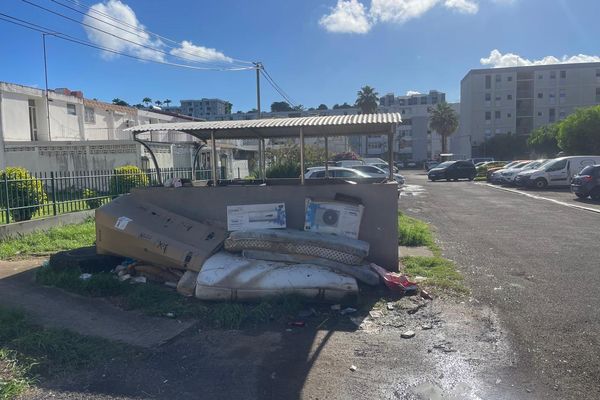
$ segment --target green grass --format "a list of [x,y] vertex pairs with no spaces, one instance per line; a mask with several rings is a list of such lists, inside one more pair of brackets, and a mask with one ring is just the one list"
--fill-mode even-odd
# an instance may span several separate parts
[[420,276],[425,277],[428,279],[419,285],[460,295],[465,295],[469,293],[468,287],[464,286],[462,275],[457,270],[455,264],[451,261],[441,257],[405,257],[401,259],[404,266],[404,272],[411,277]]
[[474,181],[487,181],[487,180],[486,176],[479,176],[475,177]]
[[426,246],[433,250],[437,249],[429,224],[401,213],[398,213],[398,230],[399,244],[403,246]]
[[92,245],[95,241],[95,221],[91,218],[80,224],[65,225],[54,227],[46,231],[40,231],[26,234],[0,241],[0,259],[7,259],[35,254],[54,252]]
[[64,330],[44,328],[30,323],[24,314],[20,312],[0,307],[0,400],[13,399],[27,389],[38,376],[49,376],[82,370],[115,358],[133,356],[138,350],[127,346],[102,339],[89,337],[77,334]]
[[112,273],[101,273],[95,274],[88,280],[79,280],[80,270],[69,270],[57,271],[48,266],[44,266],[37,271],[36,278],[37,282],[44,285],[57,287],[81,295],[93,297],[109,297],[124,309],[141,311],[148,315],[166,317],[170,312],[175,318],[187,319],[191,318],[197,319],[206,327],[230,329],[238,329],[242,327],[255,326],[277,319],[293,316],[306,305],[298,298],[289,296],[278,298],[267,299],[258,304],[222,303],[203,302],[193,297],[185,297],[165,286],[151,283],[133,285],[128,282],[120,282]]

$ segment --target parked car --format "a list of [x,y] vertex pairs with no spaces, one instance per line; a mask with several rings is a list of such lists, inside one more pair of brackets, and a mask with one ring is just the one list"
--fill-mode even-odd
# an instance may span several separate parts
[[[329,167],[328,170],[330,178],[370,178],[368,175],[360,171],[349,168],[339,167]],[[324,167],[314,167],[308,168],[305,172],[305,179],[314,179],[325,178],[326,172]]]
[[406,163],[407,168],[416,168],[417,165],[416,162],[412,161],[410,161]]
[[537,169],[550,160],[542,159],[534,161],[523,164],[517,164],[516,166],[506,169],[500,170],[500,179],[499,177],[501,183],[510,185],[513,184],[516,177],[520,172]]
[[343,160],[339,161],[331,161],[327,164],[332,165],[336,167],[340,167],[347,168],[352,167],[358,165],[362,165],[366,164],[363,161],[359,160]]
[[545,188],[548,186],[569,186],[573,177],[578,174],[581,170],[587,166],[600,164],[600,156],[568,156],[554,159],[535,170],[524,171],[518,174],[515,180],[516,184],[522,186],[532,186],[539,189]]
[[[387,179],[389,175],[388,171],[376,166],[372,165],[358,165],[351,168],[352,169],[360,171],[372,177],[377,177]],[[404,177],[400,174],[394,173],[394,179],[399,185],[403,185],[405,181]]]
[[586,167],[573,177],[571,184],[571,191],[579,198],[587,198],[588,196],[597,201],[600,200],[600,164]]
[[434,168],[440,164],[440,162],[439,161],[431,160],[430,161],[426,161],[424,164],[424,167],[425,171],[428,171]]
[[519,163],[525,161],[523,160],[514,160],[516,161],[509,162],[503,165],[499,166],[492,167],[488,167],[486,174],[486,179],[491,182],[492,177],[493,173],[499,170],[513,167],[514,166]]
[[531,162],[531,160],[523,160],[519,162],[507,168],[507,167],[499,169],[493,172],[491,176],[490,181],[493,183],[500,184],[504,183],[503,175],[502,174],[507,171],[517,168],[521,168]]
[[476,170],[474,164],[469,161],[447,161],[440,164],[428,172],[428,178],[433,181],[444,179],[448,181],[452,180],[465,179],[473,180],[476,175]]
[[[381,169],[385,171],[388,171],[389,167],[389,164],[387,163],[368,163],[370,164],[365,164],[367,165],[374,166]],[[394,173],[396,173],[398,172],[398,168],[394,166],[393,169]]]

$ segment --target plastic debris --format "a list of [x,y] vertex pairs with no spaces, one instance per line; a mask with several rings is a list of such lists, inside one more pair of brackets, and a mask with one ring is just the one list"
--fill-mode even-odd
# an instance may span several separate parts
[[402,333],[401,332],[401,337],[405,339],[413,338],[415,336],[415,332],[411,330],[409,330]]
[[334,311],[338,311],[341,310],[341,305],[339,304],[335,304],[331,306],[330,309]]
[[175,314],[171,312],[169,312],[165,314],[166,317],[171,318],[175,318]]
[[415,282],[409,281],[406,275],[388,271],[385,269],[375,264],[371,263],[370,265],[373,270],[379,274],[383,281],[386,286],[391,290],[403,293],[408,292],[412,292],[418,290],[417,284]]
[[373,310],[369,312],[370,317],[374,319],[382,317],[383,315],[382,311],[378,310]]
[[349,307],[340,311],[340,314],[343,315],[349,314],[353,313],[357,311],[357,309],[350,307]]
[[80,281],[81,280],[89,280],[92,276],[92,274],[88,273],[84,273],[79,276]]
[[355,372],[357,369],[358,368],[354,365],[352,365],[349,367],[350,371]]
[[394,310],[394,303],[388,302],[386,305],[387,310],[391,311]]
[[129,274],[124,274],[120,276],[119,275],[119,280],[122,282],[127,280],[131,278],[131,275]]
[[122,271],[127,270],[128,265],[121,264],[117,266],[116,266],[114,270],[114,272],[118,274]]
[[177,283],[175,282],[164,282],[164,285],[169,287],[172,288],[177,288]]
[[130,279],[130,283],[134,284],[139,283],[146,283],[147,281],[146,277],[142,276],[137,276]]
[[422,289],[421,288],[420,293],[421,297],[428,300],[433,300],[433,297],[426,291]]

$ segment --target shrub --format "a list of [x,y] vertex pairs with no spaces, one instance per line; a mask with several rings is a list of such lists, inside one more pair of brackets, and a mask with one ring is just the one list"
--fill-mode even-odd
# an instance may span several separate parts
[[99,208],[102,204],[103,203],[101,198],[97,198],[99,197],[98,193],[94,190],[89,188],[85,188],[83,191],[82,195],[86,202],[86,203],[90,209],[94,209]]
[[139,167],[131,165],[125,165],[127,166],[116,167],[113,171],[110,182],[110,190],[112,194],[116,195],[130,192],[132,188],[144,186],[147,186],[149,182],[148,178]]
[[300,167],[298,163],[292,162],[285,162],[281,163],[274,164],[268,168],[266,172],[267,178],[298,178],[300,175]]
[[7,167],[5,170],[0,172],[0,180],[7,180],[8,197],[5,188],[0,189],[0,204],[4,207],[28,207],[11,210],[11,216],[14,221],[21,221],[30,220],[34,213],[38,210],[40,205],[46,203],[48,199],[41,180],[34,177],[25,169],[21,167]]

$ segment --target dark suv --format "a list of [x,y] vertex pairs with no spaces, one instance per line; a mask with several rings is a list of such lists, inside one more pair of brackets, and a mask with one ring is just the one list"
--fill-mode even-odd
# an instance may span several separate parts
[[600,165],[586,166],[582,171],[571,180],[571,190],[578,198],[586,198],[589,196],[594,200],[600,200]]
[[444,179],[448,181],[452,180],[465,179],[473,180],[477,174],[476,169],[473,163],[469,161],[446,161],[429,170],[428,174],[428,178],[432,181],[440,180]]

